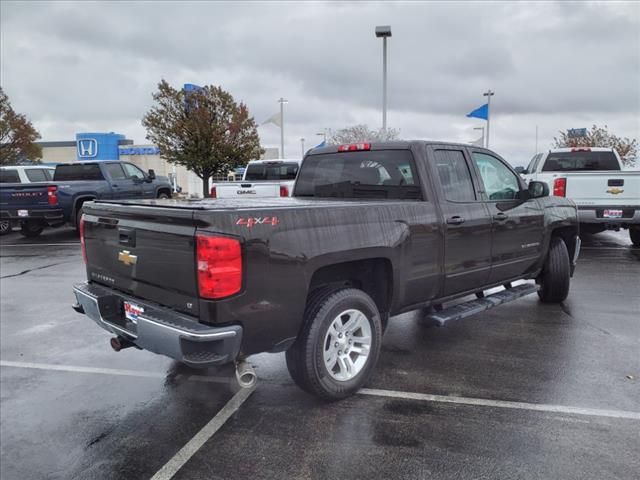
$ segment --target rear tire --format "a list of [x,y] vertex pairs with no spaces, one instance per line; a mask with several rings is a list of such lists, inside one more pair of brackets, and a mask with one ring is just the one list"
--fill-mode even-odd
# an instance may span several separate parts
[[11,222],[7,220],[2,220],[4,221],[0,221],[0,236],[3,235],[10,233],[12,230],[11,226]]
[[552,237],[549,249],[542,272],[537,279],[540,286],[538,293],[540,300],[545,303],[559,303],[565,300],[568,296],[570,285],[570,263],[568,251],[565,242],[559,237]]
[[327,401],[333,401],[345,398],[355,393],[370,377],[379,356],[382,333],[381,318],[375,303],[365,292],[351,287],[337,290],[324,289],[311,295],[305,312],[305,322],[294,344],[286,353],[287,366],[292,378],[302,389]]
[[20,233],[25,237],[30,238],[34,238],[40,235],[44,228],[40,224],[32,222],[27,221],[22,224]]
[[629,228],[629,233],[632,244],[636,247],[640,247],[640,228],[634,227]]

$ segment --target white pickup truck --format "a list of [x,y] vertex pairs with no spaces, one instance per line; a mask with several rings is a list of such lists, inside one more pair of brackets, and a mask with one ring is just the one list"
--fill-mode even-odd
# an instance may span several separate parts
[[588,233],[598,233],[608,229],[618,230],[622,228],[629,229],[632,243],[636,246],[640,246],[640,171],[622,171],[622,163],[616,151],[610,148],[579,147],[555,149],[534,156],[526,169],[517,169],[523,176],[527,182],[532,180],[547,182],[551,195],[567,197],[577,204],[581,231]]
[[273,160],[255,160],[250,162],[246,168],[241,182],[221,182],[211,185],[210,193],[212,198],[225,198],[284,197],[291,196],[296,178],[302,159],[275,159]]

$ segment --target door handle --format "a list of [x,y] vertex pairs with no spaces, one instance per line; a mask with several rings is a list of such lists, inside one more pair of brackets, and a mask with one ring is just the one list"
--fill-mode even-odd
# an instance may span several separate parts
[[500,212],[493,216],[494,220],[501,221],[505,221],[508,217],[509,216],[502,212]]
[[446,223],[452,225],[459,225],[465,222],[465,220],[463,217],[457,216],[452,216],[454,217],[447,218]]

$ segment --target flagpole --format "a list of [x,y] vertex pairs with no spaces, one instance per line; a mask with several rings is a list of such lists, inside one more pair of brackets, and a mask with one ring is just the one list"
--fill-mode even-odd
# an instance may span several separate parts
[[284,159],[285,158],[284,149],[284,104],[289,102],[287,102],[287,100],[281,97],[278,101],[280,104],[280,119],[281,137],[281,141],[280,158]]
[[483,93],[483,96],[487,96],[487,119],[486,140],[486,148],[489,148],[490,128],[490,100],[494,93],[489,89],[487,92]]

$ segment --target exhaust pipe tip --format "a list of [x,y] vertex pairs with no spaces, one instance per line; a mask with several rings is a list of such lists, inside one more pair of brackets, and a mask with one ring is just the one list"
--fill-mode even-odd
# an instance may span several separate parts
[[123,338],[119,337],[112,337],[110,340],[110,345],[114,351],[118,352],[122,350],[123,349],[135,346],[133,343]]
[[235,373],[238,384],[243,388],[251,388],[255,386],[257,382],[257,375],[253,366],[249,363],[245,361],[241,361],[236,364],[236,369]]

